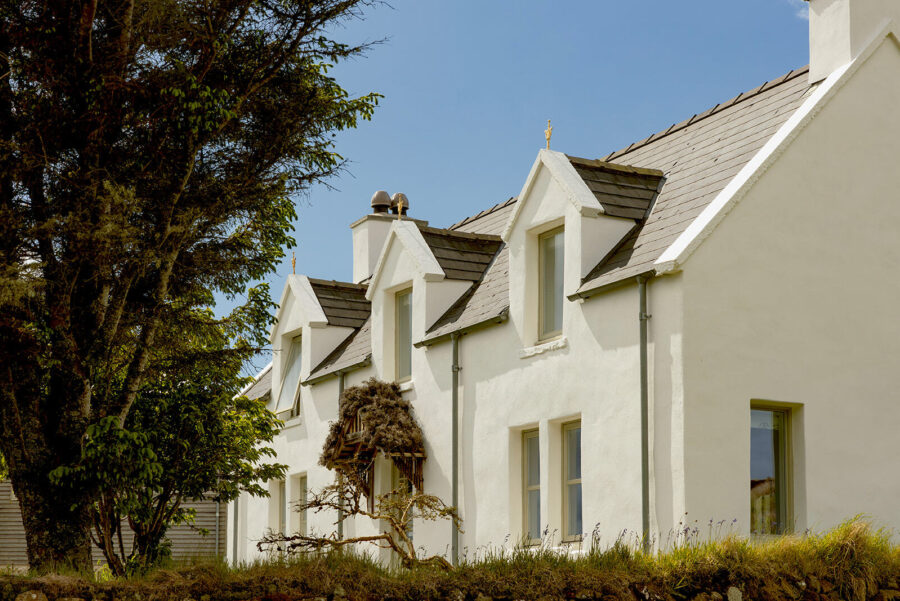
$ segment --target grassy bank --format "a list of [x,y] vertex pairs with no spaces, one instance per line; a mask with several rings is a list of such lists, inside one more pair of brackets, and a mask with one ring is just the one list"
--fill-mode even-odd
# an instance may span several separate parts
[[103,582],[72,576],[0,576],[0,601],[14,601],[20,593],[39,589],[50,599],[104,599],[120,601],[179,601],[252,600],[289,601],[297,599],[355,600],[384,599],[446,599],[451,601],[498,599],[607,599],[645,601],[842,600],[900,601],[900,546],[892,545],[886,534],[854,521],[825,534],[752,542],[732,536],[715,542],[684,543],[665,553],[646,555],[622,543],[574,557],[547,551],[518,551],[505,558],[495,553],[450,572],[424,568],[410,571],[389,571],[363,558],[348,554],[330,554],[235,568],[214,564],[155,571],[139,579]]

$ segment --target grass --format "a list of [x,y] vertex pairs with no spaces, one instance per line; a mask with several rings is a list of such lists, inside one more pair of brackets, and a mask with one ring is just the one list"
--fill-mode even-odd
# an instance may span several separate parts
[[893,544],[887,534],[855,519],[825,533],[753,541],[730,535],[711,541],[694,538],[678,541],[665,552],[649,554],[622,538],[606,548],[595,546],[576,556],[561,554],[546,547],[513,550],[485,549],[450,573],[431,568],[388,570],[365,557],[346,552],[305,556],[233,567],[218,562],[168,569],[158,569],[142,577],[105,582],[74,576],[28,577],[0,575],[0,601],[13,601],[19,592],[40,588],[51,599],[62,596],[88,599],[210,601],[221,599],[282,601],[322,597],[330,599],[451,599],[458,601],[484,596],[499,599],[633,599],[641,601],[702,599],[716,593],[724,597],[731,586],[743,591],[743,599],[825,601],[874,599],[892,601],[900,576],[900,546]]

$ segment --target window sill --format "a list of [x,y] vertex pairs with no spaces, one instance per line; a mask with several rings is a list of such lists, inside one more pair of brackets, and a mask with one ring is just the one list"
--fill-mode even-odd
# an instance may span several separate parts
[[568,345],[567,338],[563,336],[558,337],[558,338],[529,347],[523,348],[519,354],[520,359],[525,359],[549,352],[566,348]]
[[283,425],[281,429],[282,431],[298,426],[302,424],[302,416],[296,416],[289,419],[283,421]]
[[414,389],[414,382],[411,378],[398,383],[401,393],[410,391]]

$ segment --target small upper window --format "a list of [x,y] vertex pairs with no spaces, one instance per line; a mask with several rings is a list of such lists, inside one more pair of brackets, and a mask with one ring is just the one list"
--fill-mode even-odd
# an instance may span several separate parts
[[296,336],[291,341],[289,347],[282,351],[287,353],[287,358],[282,365],[282,381],[275,412],[280,416],[293,417],[299,415],[299,388],[302,363],[301,351],[302,347],[302,336]]
[[558,228],[539,235],[539,337],[542,341],[559,335],[562,331],[563,305],[564,299],[563,285],[564,233],[563,228]]
[[790,533],[792,517],[789,485],[790,457],[789,431],[790,415],[789,410],[761,408],[754,407],[751,411],[751,450],[750,483],[751,527],[752,534],[770,535]]
[[395,330],[396,334],[395,341],[396,378],[399,382],[410,378],[412,374],[411,366],[412,352],[412,313],[411,302],[412,296],[411,289],[396,293],[395,300],[395,313],[396,325]]

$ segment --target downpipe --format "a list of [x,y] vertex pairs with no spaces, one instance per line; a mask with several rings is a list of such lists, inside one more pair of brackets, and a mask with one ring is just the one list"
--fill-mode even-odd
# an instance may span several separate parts
[[[459,512],[459,390],[459,372],[461,368],[459,364],[459,334],[455,332],[451,334],[452,348],[451,384],[452,396],[452,482],[451,505]],[[458,566],[459,548],[459,530],[451,520],[451,562],[454,567]]]
[[651,316],[647,311],[647,286],[648,276],[644,275],[638,277],[640,339],[639,343],[640,365],[640,406],[641,428],[641,472],[642,494],[642,547],[645,553],[649,553],[651,545],[650,530],[649,433],[648,350],[648,321]]
[[[343,477],[339,474],[338,476],[339,484],[341,488],[341,494],[339,497],[338,512],[337,535],[338,540],[343,540],[344,536],[344,520],[343,497]],[[339,419],[342,406],[342,399],[345,383],[345,373],[342,371],[338,371],[338,399]]]

